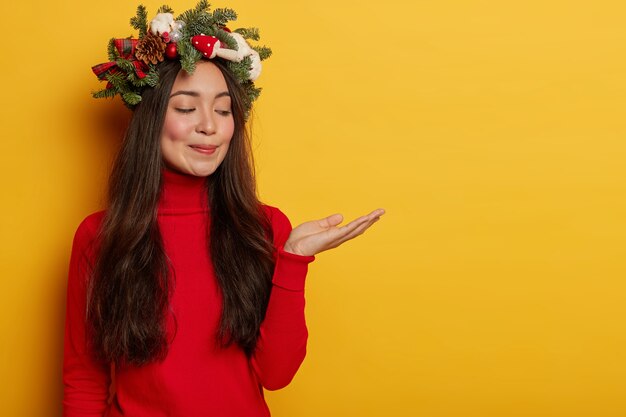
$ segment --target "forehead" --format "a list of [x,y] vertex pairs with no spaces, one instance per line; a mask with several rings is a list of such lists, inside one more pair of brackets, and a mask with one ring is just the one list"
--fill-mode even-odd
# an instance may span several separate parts
[[179,71],[172,88],[172,94],[178,90],[187,90],[210,94],[217,92],[227,91],[227,85],[223,75],[216,65],[209,61],[199,61],[192,75],[183,70]]

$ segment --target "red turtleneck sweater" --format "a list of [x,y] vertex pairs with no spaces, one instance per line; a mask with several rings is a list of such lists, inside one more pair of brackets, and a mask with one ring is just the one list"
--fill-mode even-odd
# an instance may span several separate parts
[[249,360],[237,344],[225,349],[217,347],[214,342],[221,312],[221,296],[207,249],[206,224],[210,221],[204,189],[204,179],[164,170],[164,184],[158,209],[158,221],[165,249],[175,272],[175,289],[170,302],[171,310],[166,327],[170,331],[177,326],[165,360],[139,367],[118,365],[115,370],[115,392],[111,402],[107,402],[111,380],[110,365],[94,361],[88,351],[85,336],[85,321],[87,266],[94,260],[94,239],[105,212],[97,212],[84,219],[75,233],[70,263],[67,293],[63,376],[64,388],[64,417],[107,416],[158,417],[225,416],[250,417],[270,416],[270,412],[264,400],[263,389],[274,390],[284,387],[291,381],[305,356],[307,336],[304,313],[304,285],[308,264],[314,260],[314,256],[301,256],[285,252],[282,248],[290,233],[291,226],[286,216],[277,207],[263,206],[271,220],[277,252],[272,291],[254,355]]

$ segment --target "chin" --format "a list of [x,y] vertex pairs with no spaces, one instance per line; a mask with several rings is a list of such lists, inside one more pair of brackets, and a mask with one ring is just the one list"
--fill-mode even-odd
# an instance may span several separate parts
[[211,175],[218,169],[221,164],[222,160],[201,161],[185,158],[180,158],[178,159],[166,159],[166,165],[174,170],[187,175],[199,177],[206,177]]
[[200,177],[206,177],[211,175],[215,172],[216,168],[217,167],[199,167],[195,168],[191,168],[188,173],[188,174]]
[[193,175],[199,177],[207,177],[213,174],[213,171],[210,171],[206,172],[197,172],[190,175]]

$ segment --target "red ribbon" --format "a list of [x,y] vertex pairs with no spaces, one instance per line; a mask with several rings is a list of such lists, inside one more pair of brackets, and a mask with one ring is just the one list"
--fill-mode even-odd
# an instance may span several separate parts
[[[140,78],[144,78],[149,68],[144,62],[136,59],[135,56],[135,49],[139,39],[122,38],[124,39],[114,39],[114,45],[120,57],[131,62],[134,66],[136,75]],[[92,70],[99,80],[105,79],[107,73],[115,74],[116,73],[122,72],[114,60],[105,63],[99,64],[92,67]],[[109,81],[106,88],[111,88],[112,86]]]

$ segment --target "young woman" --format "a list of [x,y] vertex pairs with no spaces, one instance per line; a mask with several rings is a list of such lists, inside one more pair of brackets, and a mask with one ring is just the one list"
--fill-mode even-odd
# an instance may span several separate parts
[[[88,216],[79,226],[75,236],[69,270],[63,377],[65,416],[270,416],[262,391],[280,389],[290,382],[305,356],[307,333],[304,314],[304,285],[307,268],[315,255],[360,235],[385,212],[380,209],[340,227],[342,216],[337,214],[292,228],[286,216],[278,209],[257,201],[248,134],[244,125],[251,105],[249,80],[242,83],[233,67],[220,57],[198,59],[192,72],[182,69],[183,55],[147,67],[159,78],[154,87],[144,85],[111,174],[107,209]],[[202,13],[208,13],[208,5],[202,4]],[[116,83],[114,71],[107,79]],[[125,87],[119,83],[108,88],[115,89]]]

